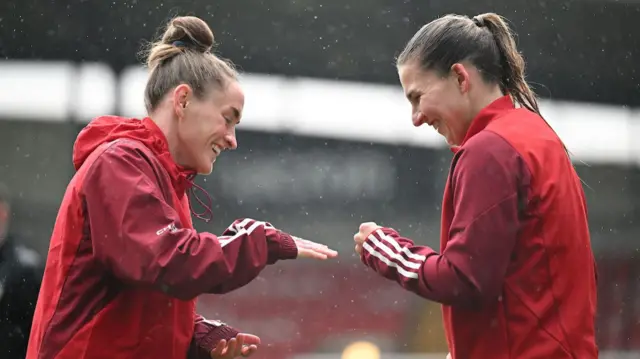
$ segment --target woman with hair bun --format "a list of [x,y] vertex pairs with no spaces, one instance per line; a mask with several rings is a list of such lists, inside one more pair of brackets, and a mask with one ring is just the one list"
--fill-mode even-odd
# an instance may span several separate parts
[[150,72],[145,91],[145,102],[149,117],[141,120],[107,116],[97,118],[81,131],[74,145],[73,160],[76,172],[65,193],[51,239],[46,268],[34,318],[27,355],[27,359],[166,358],[232,358],[252,355],[260,342],[257,336],[243,334],[221,322],[207,320],[195,314],[197,296],[206,293],[225,293],[246,285],[258,275],[265,266],[281,260],[305,257],[323,260],[338,255],[325,246],[297,238],[277,229],[269,223],[246,218],[235,221],[220,236],[196,231],[192,225],[188,192],[204,207],[205,211],[193,215],[208,221],[211,217],[211,199],[193,181],[196,174],[209,174],[218,156],[237,147],[235,129],[242,116],[244,95],[232,64],[213,55],[214,36],[206,23],[197,17],[178,17],[170,21],[162,38],[151,47],[147,62]]

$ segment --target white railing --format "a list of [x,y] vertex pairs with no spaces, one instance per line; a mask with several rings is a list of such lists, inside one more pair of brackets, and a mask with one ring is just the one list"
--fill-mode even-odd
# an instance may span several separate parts
[[[439,148],[445,146],[444,141],[430,128],[415,129],[410,122],[410,108],[399,86],[395,86],[250,74],[244,74],[241,80],[246,93],[246,105],[241,128],[271,132],[284,132],[310,136]],[[117,76],[107,65],[90,63],[79,65],[61,62],[22,62],[2,61],[0,65],[0,118],[48,121],[66,121],[70,119],[84,123],[96,116],[119,113],[129,117],[144,117],[143,93],[147,72],[141,67],[130,67]],[[547,100],[540,103],[543,114],[560,135],[577,160],[589,163],[615,163],[640,165],[640,111],[614,106],[554,101]]]

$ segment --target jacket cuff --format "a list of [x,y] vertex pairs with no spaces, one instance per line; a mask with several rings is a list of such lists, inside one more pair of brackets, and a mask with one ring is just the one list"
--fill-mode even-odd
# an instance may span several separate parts
[[273,264],[280,260],[293,259],[297,258],[298,254],[298,249],[291,235],[284,232],[278,230],[275,236],[275,240],[269,244],[269,249],[268,264]]
[[227,341],[231,339],[236,337],[240,332],[234,328],[227,325],[221,325],[223,326],[216,327],[209,331],[209,332],[198,344],[199,347],[209,353],[214,350],[219,341],[223,339]]

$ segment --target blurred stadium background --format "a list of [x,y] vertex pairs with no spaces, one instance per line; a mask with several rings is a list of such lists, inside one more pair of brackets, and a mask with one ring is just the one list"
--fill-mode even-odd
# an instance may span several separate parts
[[542,111],[572,151],[588,197],[593,243],[599,266],[598,340],[604,358],[640,358],[640,140],[640,71],[637,65],[640,53],[640,2],[632,0],[527,1],[490,0],[410,1],[384,0],[200,1],[68,1],[26,0],[0,3],[0,45],[5,59],[0,60],[0,178],[14,193],[12,232],[45,256],[51,230],[64,189],[72,175],[71,150],[77,132],[94,116],[108,114],[143,117],[142,90],[146,75],[135,54],[171,15],[194,14],[208,21],[220,43],[217,51],[241,67],[247,102],[237,151],[223,155],[211,176],[198,180],[214,197],[214,224],[197,224],[200,230],[219,232],[233,219],[246,216],[267,220],[289,232],[329,244],[341,251],[340,260],[326,263],[288,262],[269,268],[249,286],[225,296],[203,296],[200,303],[202,313],[261,336],[266,345],[256,358],[283,359],[394,359],[443,358],[446,352],[438,305],[424,301],[366,270],[352,254],[352,236],[361,222],[371,220],[394,227],[418,242],[437,247],[442,189],[451,156],[441,140],[429,129],[413,129],[409,110],[397,81],[392,59],[419,26],[450,11],[472,15],[493,10],[507,17],[519,35],[519,45],[528,61],[529,78],[543,99]]

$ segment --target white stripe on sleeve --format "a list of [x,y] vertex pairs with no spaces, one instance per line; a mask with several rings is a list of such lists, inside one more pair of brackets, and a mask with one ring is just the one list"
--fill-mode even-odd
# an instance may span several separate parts
[[[218,237],[222,248],[224,247],[236,239],[244,235],[250,235],[258,228],[262,226],[266,229],[271,227],[268,223],[247,218],[242,221],[232,225],[228,228],[231,232],[235,232],[235,234],[231,236],[222,236]],[[247,228],[245,227],[250,226]]]
[[398,262],[408,269],[415,269],[413,270],[420,269],[421,263],[411,262],[407,260],[399,254],[400,250],[396,252],[393,251],[383,243],[378,240],[372,232],[368,238],[375,248],[380,250],[385,253],[394,260]]
[[363,243],[363,248],[369,252],[370,254],[390,267],[396,268],[397,272],[407,278],[414,279],[418,279],[418,273],[408,271],[401,267],[396,263],[391,261],[383,255],[378,252],[372,247],[367,243]]
[[387,242],[391,244],[397,252],[402,252],[406,257],[423,262],[426,260],[426,256],[413,253],[406,247],[402,247],[392,236],[384,234],[384,233],[381,229],[377,229],[375,232],[378,238],[382,239]]

